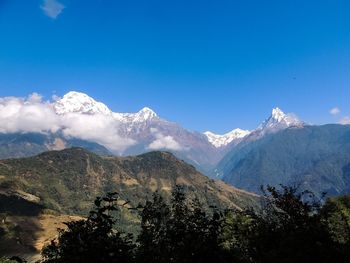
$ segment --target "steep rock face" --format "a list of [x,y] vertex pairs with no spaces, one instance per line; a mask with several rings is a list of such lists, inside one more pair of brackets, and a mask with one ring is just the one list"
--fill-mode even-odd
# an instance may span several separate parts
[[175,158],[172,154],[164,152],[153,152],[134,157],[101,157],[79,148],[66,149],[68,150],[47,152],[34,157],[19,159],[13,159],[0,161],[0,190],[5,191],[13,190],[20,191],[36,196],[40,199],[40,205],[64,213],[77,213],[82,214],[86,213],[96,196],[111,191],[118,191],[124,200],[129,200],[134,206],[150,197],[154,191],[161,191],[165,196],[169,196],[175,185],[184,185],[190,194],[195,193],[206,206],[213,205],[220,207],[236,207],[253,206],[257,200],[257,196],[227,185],[222,182],[212,180],[202,175],[192,166]]
[[317,126],[291,127],[278,132],[269,134],[260,139],[244,143],[239,145],[228,154],[219,164],[216,171],[221,174],[224,181],[240,188],[255,192],[259,192],[260,185],[276,185],[283,184],[288,185],[292,184],[300,185],[301,188],[311,190],[318,194],[326,191],[329,195],[350,194],[350,126],[346,125],[325,125],[323,126]]

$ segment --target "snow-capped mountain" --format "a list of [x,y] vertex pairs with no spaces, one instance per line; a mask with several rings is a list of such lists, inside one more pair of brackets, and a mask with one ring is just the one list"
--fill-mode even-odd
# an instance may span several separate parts
[[159,119],[158,115],[151,109],[147,107],[145,107],[136,113],[113,113],[113,117],[117,120],[124,123],[138,123],[152,120],[157,119]]
[[261,123],[256,129],[252,131],[240,141],[242,142],[248,142],[257,140],[264,137],[265,135],[275,133],[282,130],[292,127],[300,128],[305,126],[307,124],[302,121],[295,115],[291,113],[285,114],[280,108],[276,107],[277,108],[273,108],[270,117]]
[[238,128],[233,130],[232,131],[222,135],[215,134],[209,131],[205,132],[204,133],[204,134],[208,139],[209,142],[217,148],[223,147],[226,146],[234,141],[236,141],[243,138],[249,134],[250,134],[250,131],[248,130],[243,130]]
[[271,132],[276,131],[290,127],[294,126],[295,127],[300,127],[304,125],[305,123],[301,121],[298,117],[293,114],[285,114],[282,110],[277,107],[272,110],[271,116],[262,123],[257,129],[257,131]]
[[115,122],[115,125],[110,125],[107,127],[115,128],[118,134],[119,140],[130,140],[134,142],[127,148],[115,153],[119,155],[133,155],[155,150],[164,150],[173,152],[177,157],[181,158],[194,165],[203,172],[210,170],[222,157],[223,153],[217,150],[207,139],[203,134],[196,132],[189,131],[176,124],[160,118],[152,109],[146,107],[135,113],[125,113],[113,112],[104,104],[93,99],[86,94],[78,92],[72,91],[53,103],[53,107],[57,115],[69,115],[70,113],[81,114],[92,116],[97,115],[102,115],[108,119],[108,123]]
[[293,114],[286,114],[280,109],[277,107],[272,109],[272,114],[253,131],[238,129],[240,128],[235,129],[232,131],[223,135],[218,135],[208,131],[204,133],[208,140],[214,147],[218,148],[230,146],[231,148],[241,142],[255,140],[260,138],[267,134],[273,133],[290,127],[302,127],[306,124],[302,121],[299,118]]
[[93,114],[98,114],[109,115],[113,112],[104,104],[93,99],[86,94],[73,91],[71,91],[66,94],[60,99],[56,101],[53,105],[56,113],[62,115],[70,113]]
[[[248,145],[253,145],[257,142],[264,139],[266,135],[273,134],[286,129],[291,128],[304,128],[307,124],[299,119],[298,117],[293,114],[286,114],[280,109],[277,107],[272,109],[271,116],[261,123],[256,129],[252,131],[242,138],[240,140],[236,145],[232,144],[232,143],[227,146],[225,156],[220,160],[215,168],[211,172],[211,177],[222,178],[234,165],[238,165],[239,161],[237,162],[231,162],[233,156],[240,156],[240,154],[247,154],[246,149],[250,149]],[[238,157],[237,160],[241,160]]]
[[250,131],[237,128],[225,134],[221,135],[215,134],[209,131],[202,133],[189,131],[178,125],[161,118],[151,109],[146,107],[135,113],[125,113],[113,112],[104,104],[93,99],[86,94],[74,91],[69,92],[60,99],[53,103],[53,107],[58,115],[63,115],[71,113],[90,115],[102,115],[108,117],[111,121],[116,123],[116,133],[120,140],[130,140],[134,142],[130,145],[121,151],[116,153],[120,155],[133,155],[142,153],[153,150],[164,150],[173,152],[178,157],[190,162],[203,172],[208,172],[223,158],[226,153],[241,143],[257,140],[268,134],[293,126],[301,126],[305,124],[292,114],[285,114],[278,108],[273,109],[270,117],[263,122],[257,129]]
[[120,122],[125,123],[139,123],[147,121],[154,119],[160,119],[157,115],[151,108],[145,107],[138,112],[134,113],[121,113],[113,112],[103,103],[95,100],[86,94],[79,92],[71,91],[66,94],[60,99],[53,103],[53,106],[57,114],[62,115],[70,113],[87,114],[93,115],[94,114],[111,115],[115,119]]

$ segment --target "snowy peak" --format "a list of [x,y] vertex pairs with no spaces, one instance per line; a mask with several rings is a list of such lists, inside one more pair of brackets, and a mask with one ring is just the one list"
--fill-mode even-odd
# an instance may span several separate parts
[[94,99],[90,97],[86,94],[74,91],[71,91],[66,94],[60,99],[53,103],[54,108],[57,114],[62,115],[69,113],[93,114],[100,114],[109,115],[113,112],[104,104],[100,102],[95,101]]
[[250,134],[250,131],[237,128],[226,134],[222,135],[215,134],[209,131],[205,132],[204,133],[208,140],[214,147],[219,148],[225,146],[229,144],[235,140],[243,138],[249,134]]
[[79,92],[71,91],[66,94],[60,99],[53,103],[54,108],[57,114],[62,115],[69,113],[91,114],[89,115],[97,114],[110,115],[114,117],[118,121],[126,123],[143,122],[159,118],[157,115],[151,108],[145,107],[138,112],[134,113],[114,113],[104,104],[95,100],[86,94]]
[[142,108],[139,112],[133,113],[113,113],[114,118],[119,121],[125,123],[138,123],[150,121],[152,120],[159,119],[158,115],[151,109],[147,107]]
[[286,115],[282,110],[277,107],[273,109],[272,108],[271,118],[278,121],[279,122],[281,122],[286,116]]
[[158,118],[157,114],[151,109],[147,107],[142,108],[140,111],[135,114],[135,121],[145,121],[150,120],[156,118]]
[[294,126],[299,127],[304,125],[304,121],[303,123],[298,117],[293,114],[285,114],[282,110],[277,107],[272,110],[271,116],[262,123],[257,129],[259,131],[275,131],[283,129]]

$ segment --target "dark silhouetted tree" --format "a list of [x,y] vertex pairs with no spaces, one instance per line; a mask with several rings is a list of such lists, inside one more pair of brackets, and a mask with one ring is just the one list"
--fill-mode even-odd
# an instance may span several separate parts
[[171,204],[167,205],[164,201],[158,194],[154,194],[152,202],[148,202],[141,213],[142,220],[141,227],[141,232],[138,239],[139,245],[138,256],[139,262],[179,262],[184,263],[189,262],[193,263],[214,261],[221,262],[226,262],[226,255],[221,246],[220,235],[221,237],[221,222],[222,218],[220,213],[213,211],[211,217],[204,211],[198,199],[188,200],[181,187],[176,187],[172,194]]
[[264,202],[261,211],[245,211],[238,217],[239,221],[233,223],[234,228],[231,239],[234,242],[233,249],[237,249],[243,254],[246,261],[257,262],[332,262],[335,255],[332,242],[329,235],[324,226],[319,212],[322,204],[317,200],[313,194],[307,191],[301,192],[295,187],[281,186],[281,189],[268,186],[264,193]]
[[134,247],[131,235],[126,235],[119,231],[115,230],[116,219],[115,214],[118,213],[120,208],[117,203],[118,197],[118,193],[109,193],[103,198],[98,197],[95,201],[95,209],[90,212],[89,216],[86,220],[82,220],[66,223],[68,229],[60,231],[58,239],[51,242],[51,244],[44,248],[42,254],[43,262],[47,263],[66,262],[64,263],[75,262],[133,262],[133,251]]

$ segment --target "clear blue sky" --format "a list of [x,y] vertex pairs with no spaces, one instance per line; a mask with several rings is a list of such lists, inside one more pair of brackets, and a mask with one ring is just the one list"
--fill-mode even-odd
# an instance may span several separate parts
[[[47,1],[46,6],[50,12],[46,14],[41,6],[45,6],[42,0],[0,0],[0,96],[25,96],[35,91],[49,98],[54,94],[62,96],[66,91],[73,90],[85,92],[95,98],[104,102],[113,110],[122,112],[135,111],[145,106],[151,107],[162,117],[177,122],[190,129],[202,131],[209,130],[222,133],[237,127],[251,129],[270,114],[271,107],[278,106],[287,112],[293,112],[308,122],[315,123],[337,122],[341,117],[350,115],[350,1],[324,0],[226,0],[215,1],[167,0],[128,1],[112,0],[56,0],[66,7],[58,14],[60,6],[52,6],[54,0]],[[342,112],[334,118],[328,111],[333,107],[339,107]]]

